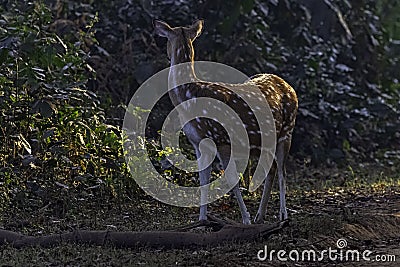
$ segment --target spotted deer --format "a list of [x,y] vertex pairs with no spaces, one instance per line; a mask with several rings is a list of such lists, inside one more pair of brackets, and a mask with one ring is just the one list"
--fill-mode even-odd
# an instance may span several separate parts
[[[204,23],[200,19],[188,27],[171,27],[163,21],[154,20],[155,34],[168,39],[167,46],[167,51],[171,66],[168,79],[175,89],[169,91],[169,95],[174,107],[190,99],[202,97],[208,97],[220,100],[237,111],[246,127],[251,149],[250,154],[257,156],[261,147],[259,129],[249,108],[243,101],[223,84],[203,81],[197,78],[194,68],[194,53],[193,42],[200,34]],[[257,74],[244,83],[256,85],[271,108],[276,131],[276,142],[275,153],[271,169],[265,171],[265,177],[264,188],[258,211],[254,219],[255,223],[262,223],[266,214],[267,204],[277,171],[280,191],[280,220],[288,219],[285,197],[286,190],[285,177],[285,163],[290,149],[292,134],[294,127],[298,104],[297,96],[293,88],[281,78],[272,74]],[[199,168],[200,185],[209,184],[211,172],[211,165],[203,167],[199,159],[202,156],[199,149],[200,141],[205,138],[211,138],[217,145],[217,157],[225,170],[230,156],[230,142],[223,135],[223,130],[221,125],[215,122],[200,118],[190,121],[183,127],[183,131],[195,150]],[[250,224],[250,216],[242,197],[238,183],[232,188],[239,205],[243,223]],[[191,63],[187,71],[179,73],[172,67],[182,63]],[[178,86],[179,75],[189,75],[192,82]],[[199,220],[207,220],[207,205],[200,205],[200,211]],[[202,191],[200,196],[204,198],[207,193]],[[237,172],[225,175],[238,176]]]

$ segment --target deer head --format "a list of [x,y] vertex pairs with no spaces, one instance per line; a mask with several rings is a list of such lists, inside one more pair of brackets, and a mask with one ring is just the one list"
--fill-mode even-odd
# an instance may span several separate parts
[[155,33],[160,36],[168,38],[167,46],[167,50],[168,56],[173,64],[177,64],[194,60],[194,51],[192,43],[201,33],[203,26],[204,20],[199,20],[195,21],[191,26],[187,27],[178,27],[172,28],[165,22],[159,20],[155,20],[154,22]]

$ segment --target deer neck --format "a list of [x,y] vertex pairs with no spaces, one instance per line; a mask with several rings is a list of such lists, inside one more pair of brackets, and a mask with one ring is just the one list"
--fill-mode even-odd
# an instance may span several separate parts
[[189,86],[192,88],[188,83],[198,81],[194,69],[194,56],[193,47],[191,43],[187,41],[186,36],[182,30],[182,42],[177,43],[173,45],[172,44],[171,63],[168,80],[169,84],[169,88],[175,88],[169,91],[169,95],[172,102],[175,106],[191,98],[191,94],[186,91],[189,90]]

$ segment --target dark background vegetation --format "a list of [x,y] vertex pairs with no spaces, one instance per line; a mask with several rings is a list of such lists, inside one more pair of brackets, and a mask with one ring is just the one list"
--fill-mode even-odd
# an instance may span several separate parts
[[22,182],[28,186],[37,187],[38,183],[29,181],[58,181],[67,184],[116,187],[125,171],[119,139],[123,108],[140,84],[156,72],[168,66],[164,39],[155,37],[152,26],[152,19],[163,19],[173,25],[188,25],[198,18],[205,19],[204,33],[195,43],[196,59],[220,62],[235,67],[250,76],[260,72],[275,73],[287,80],[297,91],[300,103],[292,150],[293,158],[301,164],[344,166],[349,162],[374,162],[386,166],[394,165],[400,156],[399,112],[399,63],[400,37],[398,13],[400,1],[301,1],[279,0],[259,1],[250,0],[240,1],[149,1],[2,1],[0,39],[0,73],[1,151],[2,167],[0,171],[4,185]]
[[[400,67],[400,0],[323,1],[319,0],[235,0],[231,1],[213,0],[164,0],[158,1],[142,0],[26,1],[0,0],[0,210],[37,209],[49,204],[60,217],[83,199],[89,201],[98,198],[134,198],[142,194],[128,174],[124,161],[120,138],[124,107],[140,84],[158,71],[168,66],[165,40],[153,34],[152,19],[162,19],[173,25],[188,25],[198,18],[205,19],[204,31],[195,43],[196,59],[220,62],[234,67],[250,76],[262,72],[278,74],[294,87],[299,97],[299,109],[291,154],[292,168],[304,166],[316,169],[331,168],[364,168],[368,163],[389,170],[397,170],[400,157]],[[71,199],[69,192],[73,189],[77,196]]]

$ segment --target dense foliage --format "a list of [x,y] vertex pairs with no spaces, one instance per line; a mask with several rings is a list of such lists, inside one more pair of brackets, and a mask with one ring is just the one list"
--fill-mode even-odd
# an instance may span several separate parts
[[[34,201],[30,204],[41,206],[54,194],[63,198],[71,187],[77,188],[87,195],[112,190],[120,183],[117,179],[121,177],[122,151],[118,128],[106,123],[105,115],[99,97],[92,91],[88,89],[88,79],[94,77],[94,72],[87,62],[89,56],[87,43],[96,43],[93,33],[93,24],[97,19],[94,15],[85,26],[68,39],[64,39],[52,31],[53,16],[50,9],[41,2],[30,2],[8,5],[9,12],[2,12],[0,23],[0,121],[1,127],[0,164],[0,184],[2,188],[0,197],[4,200],[11,197],[21,201],[21,206],[26,201]],[[69,202],[67,196],[64,201]]]

